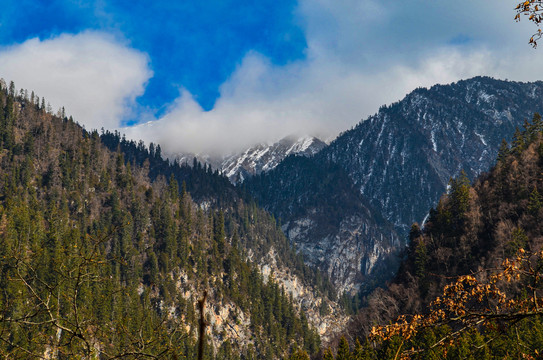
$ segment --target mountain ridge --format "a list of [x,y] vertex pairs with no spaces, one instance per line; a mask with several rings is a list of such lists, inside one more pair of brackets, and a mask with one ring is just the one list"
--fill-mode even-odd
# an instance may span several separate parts
[[[502,139],[510,139],[516,127],[521,127],[524,121],[543,108],[543,82],[525,83],[497,80],[487,77],[477,77],[450,84],[416,89],[399,102],[381,108],[378,113],[359,123],[352,129],[344,132],[329,145],[314,156],[312,165],[298,161],[284,161],[287,166],[279,166],[267,175],[273,176],[273,184],[262,186],[262,181],[257,177],[248,181],[247,187],[266,209],[277,215],[291,228],[284,231],[295,244],[305,244],[300,248],[308,256],[323,243],[329,243],[321,225],[307,221],[307,216],[291,211],[286,213],[281,207],[282,195],[277,192],[275,199],[269,196],[271,188],[297,189],[292,198],[303,198],[305,203],[312,204],[311,211],[321,214],[325,218],[348,220],[349,213],[342,215],[327,205],[326,197],[320,192],[307,192],[302,184],[311,182],[314,175],[293,177],[308,166],[318,171],[320,164],[337,164],[354,185],[345,186],[349,198],[360,198],[351,194],[353,186],[368,203],[375,213],[394,225],[395,231],[384,238],[364,235],[358,241],[362,244],[398,244],[390,252],[398,255],[407,243],[407,235],[413,222],[422,222],[447,187],[450,178],[459,174],[463,168],[471,179],[492,166]],[[339,248],[345,243],[352,244],[347,231],[343,237],[337,226],[333,243]],[[344,266],[358,266],[345,260]],[[359,281],[355,287],[364,285]],[[330,271],[326,266],[322,271]]]
[[[541,267],[535,265],[541,262],[543,205],[541,172],[543,164],[543,122],[537,112],[526,128],[518,133],[513,144],[501,148],[496,164],[489,171],[482,174],[471,184],[465,173],[452,180],[449,190],[443,194],[436,209],[431,210],[426,226],[413,225],[410,232],[410,244],[398,275],[386,286],[368,296],[365,306],[353,321],[347,334],[348,338],[368,339],[363,346],[357,345],[358,350],[364,347],[364,355],[359,359],[393,359],[399,356],[449,358],[467,357],[494,358],[536,358],[540,356],[542,327],[540,306],[541,286],[532,285],[542,277]],[[531,289],[528,296],[525,289]]]
[[194,158],[208,165],[217,170],[226,177],[234,184],[239,184],[251,177],[272,170],[283,160],[290,155],[295,155],[312,156],[327,146],[325,142],[313,136],[305,135],[289,135],[275,142],[256,144],[241,152],[231,155],[214,156],[205,154],[196,155],[194,154],[180,154],[172,156],[176,161],[183,163],[192,163]]
[[[382,107],[378,113],[361,122],[353,129],[345,132],[332,142],[319,156],[338,163],[345,168],[360,189],[384,215],[406,234],[412,222],[422,222],[426,214],[424,209],[431,208],[445,189],[450,177],[456,176],[463,168],[471,179],[489,168],[493,163],[502,139],[510,139],[516,127],[521,127],[526,119],[530,119],[532,114],[543,108],[543,82],[525,83],[496,80],[488,77],[476,77],[447,85],[435,85],[429,89],[419,88],[410,93],[402,100],[389,106]],[[400,200],[415,204],[412,209],[399,209]],[[415,186],[418,179],[422,179],[425,184],[419,187]],[[429,200],[418,205],[416,197]],[[413,187],[406,191],[400,191],[404,186]]]

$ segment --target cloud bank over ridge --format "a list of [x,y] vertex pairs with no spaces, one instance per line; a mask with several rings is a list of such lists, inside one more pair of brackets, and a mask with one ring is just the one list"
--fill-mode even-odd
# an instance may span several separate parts
[[241,150],[257,142],[276,140],[291,133],[307,133],[325,138],[331,138],[377,111],[379,106],[399,100],[416,87],[428,87],[438,83],[447,83],[478,75],[486,75],[525,81],[542,79],[543,72],[535,67],[518,65],[542,61],[542,55],[527,45],[527,39],[534,29],[526,21],[517,25],[512,19],[513,11],[507,6],[495,5],[492,9],[484,2],[467,1],[430,3],[421,0],[407,3],[398,1],[386,3],[368,0],[362,1],[303,0],[299,2],[298,15],[304,24],[307,41],[306,58],[281,66],[275,66],[257,53],[248,53],[230,79],[221,86],[219,99],[211,111],[203,111],[189,92],[181,89],[180,96],[164,116],[151,123],[125,130],[134,138],[145,138],[162,144],[167,152],[224,153]]

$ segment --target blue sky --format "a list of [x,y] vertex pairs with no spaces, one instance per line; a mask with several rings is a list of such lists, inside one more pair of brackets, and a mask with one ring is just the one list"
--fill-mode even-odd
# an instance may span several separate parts
[[514,22],[514,2],[489,2],[485,0],[460,0],[453,2],[441,0],[384,1],[368,0],[146,1],[6,0],[0,13],[0,77],[15,81],[17,86],[35,90],[56,108],[62,106],[87,128],[120,128],[130,136],[161,143],[166,152],[231,152],[261,141],[272,141],[292,133],[306,133],[330,139],[376,111],[380,105],[398,100],[415,87],[450,82],[477,75],[487,75],[515,80],[540,80],[543,75],[535,64],[541,61],[541,50],[534,50],[527,45],[528,38],[536,29],[526,21]]
[[292,1],[261,0],[257,1],[166,1],[162,0],[146,1],[91,1],[87,2],[63,0],[44,1],[24,0],[8,0],[7,11],[2,12],[0,37],[2,46],[21,43],[30,38],[37,37],[43,40],[66,33],[74,34],[90,30],[104,31],[127,43],[133,48],[149,55],[151,68],[154,74],[147,85],[144,94],[137,100],[141,105],[154,108],[159,116],[166,106],[179,95],[178,87],[182,86],[192,93],[205,110],[210,110],[219,94],[218,88],[234,70],[248,51],[257,51],[267,57],[275,64],[283,64],[303,57],[306,45],[304,35],[297,23],[293,13],[296,3]]

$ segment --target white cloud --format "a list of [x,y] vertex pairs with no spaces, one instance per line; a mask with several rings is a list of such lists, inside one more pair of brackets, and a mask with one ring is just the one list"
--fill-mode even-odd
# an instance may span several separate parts
[[[147,125],[126,130],[133,137],[161,143],[165,152],[221,153],[240,150],[257,142],[275,140],[291,133],[308,133],[326,138],[348,129],[359,121],[376,112],[380,105],[399,100],[416,87],[451,82],[478,75],[487,75],[514,80],[535,80],[543,78],[543,71],[533,64],[541,63],[543,52],[528,47],[527,40],[535,28],[525,20],[519,24],[513,21],[514,12],[509,4],[489,3],[485,1],[461,0],[454,2],[421,0],[381,2],[370,0],[300,0],[298,11],[300,22],[304,25],[308,46],[306,59],[282,66],[275,66],[259,54],[249,53],[227,82],[220,88],[220,97],[211,111],[203,111],[188,92],[184,91],[165,116]],[[458,43],[453,40],[459,38],[465,41]]]
[[242,150],[258,141],[271,141],[292,133],[316,135],[325,138],[336,135],[377,110],[380,105],[399,99],[416,87],[455,81],[464,76],[475,76],[486,70],[489,54],[481,51],[467,56],[455,51],[443,51],[421,62],[417,68],[400,65],[372,72],[368,72],[342,66],[342,63],[321,59],[308,62],[297,63],[282,67],[274,66],[257,54],[249,54],[229,81],[221,87],[221,96],[212,110],[206,112],[195,102],[190,93],[183,91],[181,96],[163,118],[141,126],[124,129],[130,137],[141,138],[160,143],[166,152],[225,153]]
[[0,76],[8,81],[12,80],[18,88],[32,90],[52,104],[54,111],[61,106],[65,106],[67,113],[73,115],[74,119],[89,128],[114,128],[120,126],[122,118],[128,114],[135,102],[136,97],[144,92],[145,83],[152,75],[148,65],[149,60],[146,55],[134,50],[105,33],[91,32],[84,32],[76,35],[64,34],[50,39],[40,40],[36,38],[28,40],[23,43],[0,49]]

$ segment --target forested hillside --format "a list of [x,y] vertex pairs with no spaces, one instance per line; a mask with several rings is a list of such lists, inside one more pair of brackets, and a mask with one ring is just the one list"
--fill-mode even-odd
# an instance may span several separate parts
[[[320,342],[318,333],[309,323],[300,303],[309,299],[287,292],[273,271],[285,272],[319,304],[333,317],[332,291],[325,278],[304,265],[281,232],[273,218],[250,201],[245,201],[227,179],[196,163],[192,168],[171,164],[160,157],[160,147],[126,140],[116,133],[87,131],[60,112],[56,117],[33,95],[15,91],[14,83],[0,89],[0,289],[0,355],[10,359],[49,358],[71,359],[156,358],[196,358],[198,301],[207,290],[206,313],[207,325],[205,359],[271,359],[287,356],[294,348],[316,353]],[[275,253],[268,276],[263,276],[261,260],[270,256]]]
[[[431,358],[530,359],[540,358],[543,345],[542,301],[543,257],[543,143],[543,122],[538,114],[523,130],[516,133],[511,146],[503,145],[499,153],[497,163],[491,171],[482,175],[472,186],[464,173],[450,182],[450,189],[441,199],[436,209],[431,210],[429,220],[422,229],[416,223],[412,226],[407,257],[394,281],[384,289],[379,289],[367,298],[367,306],[352,323],[348,338],[358,340],[354,350],[349,351],[347,340],[341,339],[335,359],[395,359],[400,358],[427,359]],[[331,350],[324,358],[334,358]]]

